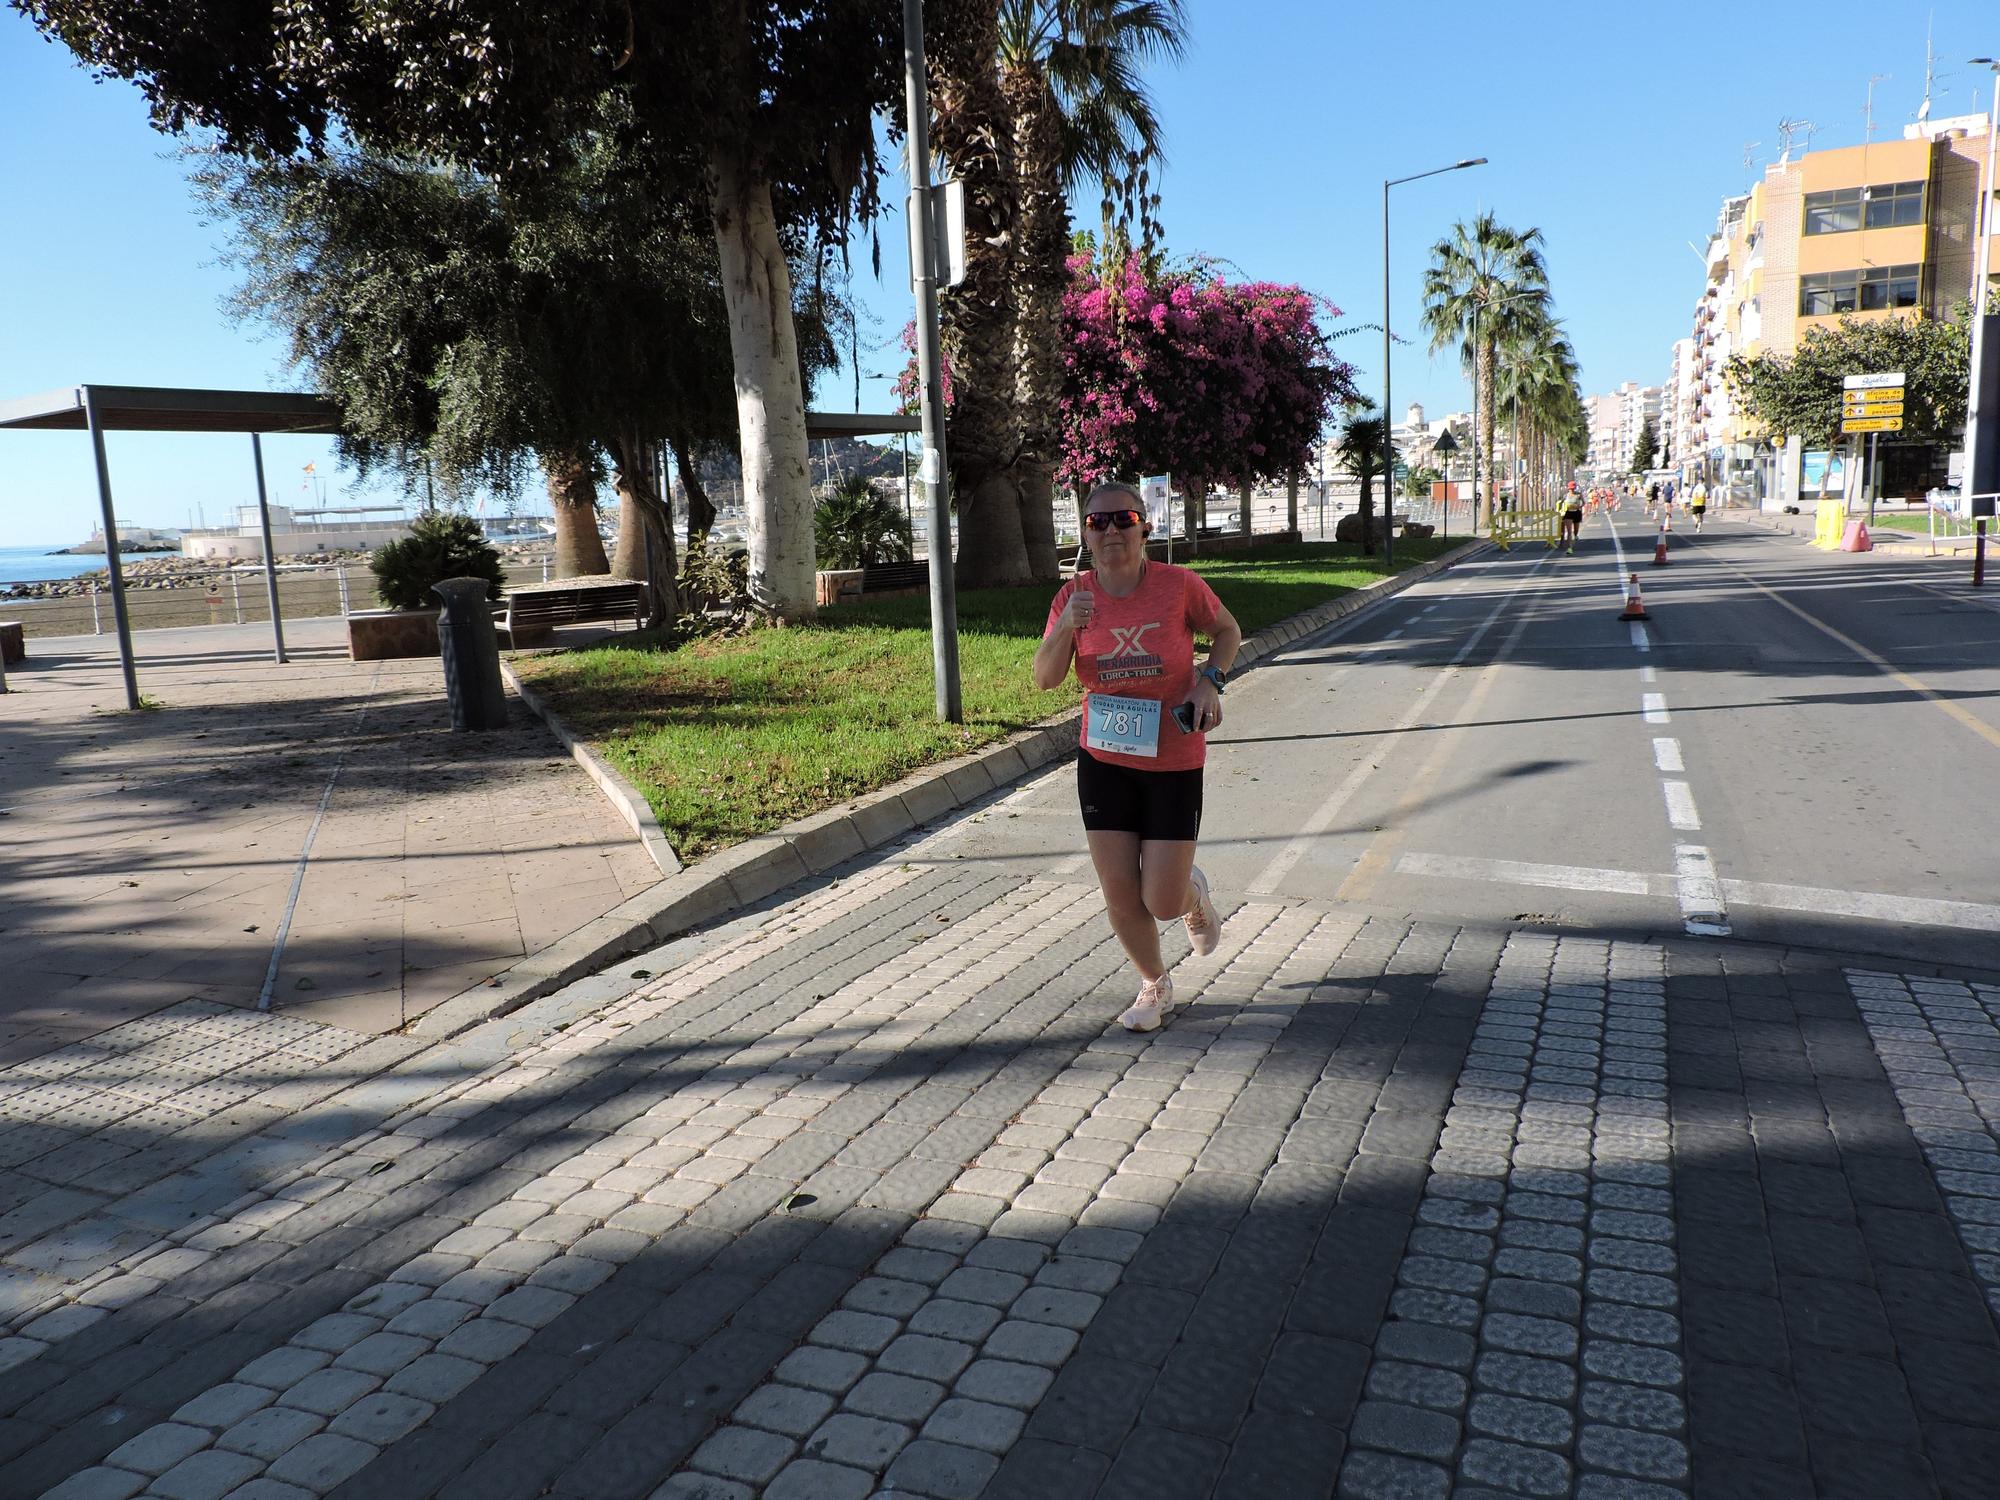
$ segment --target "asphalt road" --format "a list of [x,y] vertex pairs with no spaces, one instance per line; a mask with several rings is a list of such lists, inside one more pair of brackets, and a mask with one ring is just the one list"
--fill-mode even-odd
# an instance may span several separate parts
[[[1592,518],[1573,557],[1534,545],[1451,569],[1256,670],[1230,689],[1224,730],[1212,740],[1201,862],[1220,891],[1343,901],[1370,912],[1637,937],[1701,935],[1985,967],[2000,963],[2000,873],[1991,790],[2000,780],[2000,603],[1971,591],[1967,562],[1824,553],[1744,519],[1673,533],[1668,567],[1652,566],[1653,531],[1639,514]],[[1043,774],[960,830],[946,857],[993,858],[1083,873],[1070,769]],[[1649,621],[1622,621],[1625,575],[1637,571]]]

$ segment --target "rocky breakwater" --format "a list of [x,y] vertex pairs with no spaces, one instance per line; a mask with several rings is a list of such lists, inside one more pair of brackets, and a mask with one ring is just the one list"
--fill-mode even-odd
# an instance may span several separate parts
[[[230,568],[217,561],[173,555],[122,559],[121,568],[128,591],[169,590],[223,591],[230,586]],[[109,569],[99,569],[63,579],[28,583],[0,584],[0,599],[18,600],[78,598],[109,590]],[[280,566],[306,566],[329,569],[341,563],[366,570],[368,553],[353,551],[279,557]],[[237,565],[238,585],[247,573],[259,573],[261,564]]]

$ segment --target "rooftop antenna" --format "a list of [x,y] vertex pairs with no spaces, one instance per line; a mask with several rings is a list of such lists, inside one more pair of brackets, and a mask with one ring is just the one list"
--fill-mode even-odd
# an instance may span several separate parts
[[1793,141],[1801,133],[1807,133],[1808,151],[1810,148],[1810,133],[1817,128],[1810,121],[1800,117],[1785,117],[1778,122],[1780,153],[1779,166],[1789,165]]
[[1893,75],[1878,74],[1870,76],[1868,81],[1866,103],[1864,111],[1865,119],[1864,143],[1871,142],[1874,128],[1872,97],[1876,83],[1889,80]]
[[1742,155],[1742,168],[1747,173],[1752,167],[1755,159],[1754,154],[1757,148],[1762,145],[1761,141],[1752,141],[1744,144]]
[[1939,76],[1935,68],[1935,55],[1932,36],[1934,25],[1934,10],[1927,20],[1925,78],[1923,99],[1915,118],[1919,125],[1925,123],[1930,115],[1934,86]]

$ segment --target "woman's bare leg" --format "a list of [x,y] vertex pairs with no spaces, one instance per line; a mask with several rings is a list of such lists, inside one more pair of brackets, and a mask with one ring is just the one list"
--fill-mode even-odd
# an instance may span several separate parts
[[1088,846],[1113,931],[1143,981],[1150,984],[1164,973],[1157,921],[1142,894],[1141,839],[1135,832],[1087,830]]

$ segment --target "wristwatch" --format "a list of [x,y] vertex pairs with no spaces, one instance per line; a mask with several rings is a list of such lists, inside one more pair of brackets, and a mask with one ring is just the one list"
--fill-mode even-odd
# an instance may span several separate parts
[[1207,678],[1215,687],[1219,695],[1226,690],[1227,674],[1222,670],[1212,665],[1205,665],[1198,669],[1198,675]]

